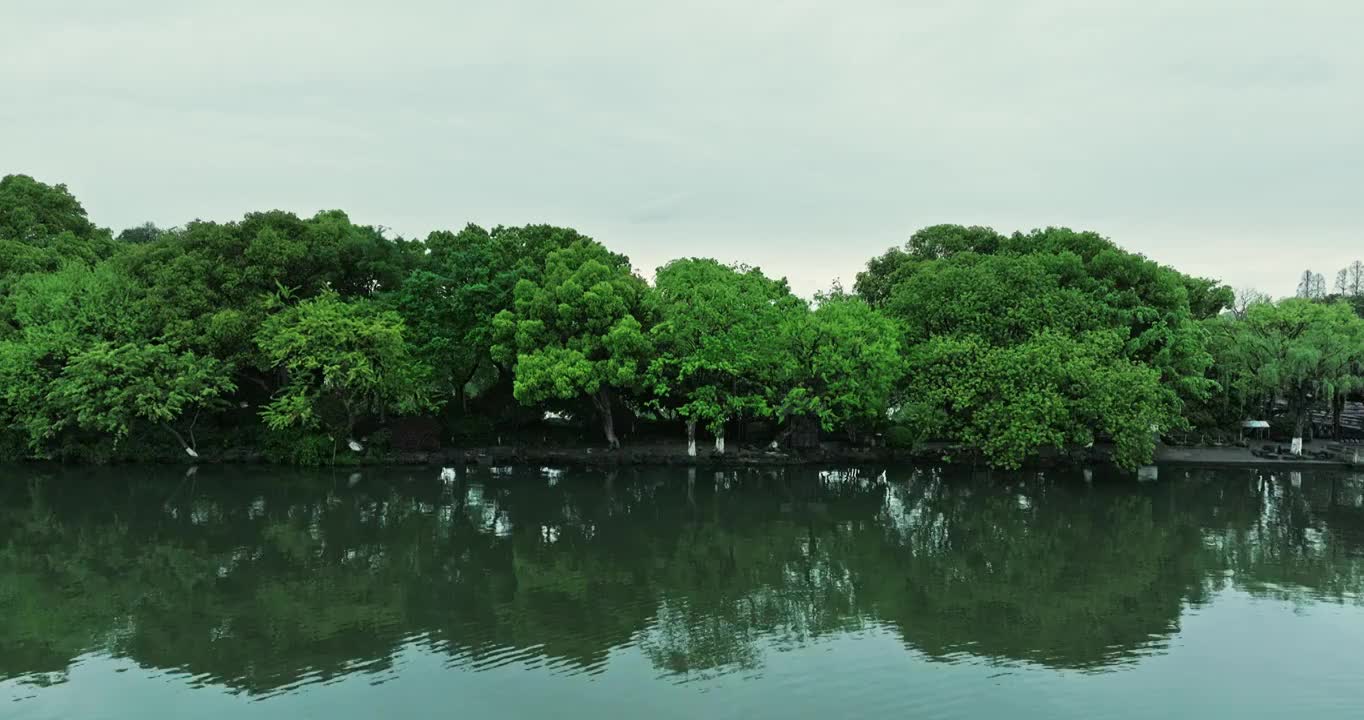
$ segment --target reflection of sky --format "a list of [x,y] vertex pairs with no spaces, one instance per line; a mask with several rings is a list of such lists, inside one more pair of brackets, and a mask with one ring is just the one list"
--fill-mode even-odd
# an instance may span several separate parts
[[1235,590],[1219,593],[1210,604],[1185,613],[1180,633],[1165,650],[1119,672],[1084,674],[960,655],[949,662],[931,662],[905,647],[897,633],[877,628],[825,636],[816,642],[764,653],[761,667],[750,672],[716,675],[692,682],[661,676],[636,644],[612,650],[605,671],[589,677],[564,673],[530,659],[477,671],[449,666],[449,657],[409,643],[389,669],[355,673],[327,683],[292,688],[264,699],[229,693],[217,687],[196,687],[192,676],[142,669],[130,662],[99,655],[84,655],[69,671],[68,682],[43,688],[14,681],[0,683],[0,702],[11,720],[164,717],[290,719],[309,717],[349,718],[446,716],[475,718],[604,717],[705,718],[979,717],[1116,718],[1183,717],[1348,717],[1356,710],[1364,631],[1360,608],[1328,604],[1303,607],[1251,597]]

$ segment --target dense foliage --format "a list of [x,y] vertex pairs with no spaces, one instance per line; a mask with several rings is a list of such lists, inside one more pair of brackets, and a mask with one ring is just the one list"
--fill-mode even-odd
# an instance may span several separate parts
[[644,308],[647,284],[632,272],[627,259],[588,239],[548,253],[540,281],[523,278],[515,286],[513,308],[500,311],[494,319],[494,358],[513,369],[515,397],[524,404],[587,397],[599,415],[609,447],[620,447],[614,428],[613,396],[638,384],[649,347],[643,328],[649,320]]
[[1345,303],[1321,303],[1295,297],[1276,304],[1263,301],[1251,304],[1241,317],[1228,316],[1211,323],[1218,372],[1223,390],[1222,401],[1232,416],[1271,417],[1280,402],[1294,437],[1301,438],[1309,432],[1308,421],[1311,410],[1323,402],[1332,410],[1337,432],[1339,428],[1339,412],[1347,395],[1364,387],[1364,321]]
[[257,454],[287,462],[348,462],[402,448],[402,423],[425,422],[447,444],[603,439],[609,447],[657,439],[696,451],[697,431],[708,433],[723,454],[726,438],[757,445],[803,445],[820,437],[864,444],[882,437],[897,447],[937,441],[999,466],[1016,466],[1039,454],[1111,444],[1123,466],[1149,461],[1158,436],[1198,427],[1230,427],[1247,415],[1286,416],[1299,434],[1310,412],[1327,403],[1337,411],[1360,386],[1364,264],[1349,265],[1336,276],[1335,295],[1325,295],[1317,274],[1305,273],[1302,299],[1275,304],[1155,263],[1094,233],[1055,228],[1005,235],[988,228],[945,225],[926,228],[868,264],[850,294],[840,288],[807,300],[756,268],[691,257],[667,263],[648,281],[623,256],[571,229],[545,225],[439,230],[420,241],[394,238],[332,210],[305,219],[284,211],[255,212],[233,222],[194,221],[174,229],[145,224],[114,234],[95,225],[67,188],[12,174],[0,181],[0,457],[98,461]]
[[772,281],[755,268],[731,268],[711,259],[679,259],[658,270],[653,301],[659,320],[650,332],[654,350],[645,377],[659,407],[672,408],[686,421],[689,454],[696,455],[695,433],[698,422],[717,436],[717,449],[722,449],[726,421],[743,416],[769,417],[774,410],[773,397],[783,362],[782,318],[792,312],[806,312],[782,281]]
[[[271,367],[280,368],[288,380],[261,413],[268,427],[278,430],[295,425],[310,427],[326,422],[334,432],[350,436],[358,419],[368,414],[390,412],[415,412],[426,408],[431,389],[426,368],[411,357],[403,336],[403,322],[396,312],[379,310],[370,300],[344,301],[331,291],[270,316],[261,327],[257,341]],[[330,402],[338,411],[329,423],[317,410]]]
[[1130,466],[1150,460],[1157,432],[1184,428],[1183,403],[1208,397],[1218,386],[1206,376],[1212,360],[1206,348],[1206,332],[1198,321],[1218,314],[1231,300],[1231,291],[1208,280],[1192,278],[1121,249],[1098,234],[1054,228],[1005,236],[980,227],[937,226],[918,231],[905,246],[873,260],[857,280],[857,292],[903,324],[909,349],[900,419],[919,437],[949,439],[977,451],[996,464],[1014,466],[1042,450],[1091,445],[1101,436],[1114,440],[1119,461]]

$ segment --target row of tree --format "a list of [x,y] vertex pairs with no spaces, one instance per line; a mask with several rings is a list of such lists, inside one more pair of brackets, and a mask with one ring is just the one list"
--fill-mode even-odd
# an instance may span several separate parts
[[619,446],[615,420],[620,413],[686,427],[694,455],[697,425],[715,435],[717,451],[724,452],[725,427],[738,419],[766,419],[788,427],[804,419],[841,432],[865,432],[884,425],[903,361],[898,328],[860,299],[837,290],[810,303],[754,268],[728,266],[708,259],[679,259],[660,269],[652,286],[633,271],[627,258],[572,230],[544,225],[432,233],[424,242],[396,241],[333,210],[304,220],[285,212],[253,213],[234,223],[196,222],[169,231],[143,225],[115,237],[92,224],[68,190],[16,175],[0,181],[0,231],[6,260],[0,268],[0,425],[10,457],[113,457],[153,426],[197,457],[200,437],[258,428],[266,444],[294,448],[293,459],[316,461],[395,416],[443,417],[450,425],[513,430],[552,412],[575,417],[596,416],[608,445]]
[[1348,266],[1339,270],[1331,287],[1332,292],[1328,295],[1326,277],[1309,269],[1304,272],[1299,281],[1296,292],[1297,297],[1311,299],[1325,299],[1334,296],[1338,298],[1364,298],[1364,261],[1356,260]]
[[1127,252],[1099,234],[1056,228],[1006,235],[983,227],[933,226],[868,263],[850,294],[838,286],[808,301],[755,268],[690,257],[669,262],[647,283],[624,257],[574,230],[546,225],[432,232],[423,242],[395,238],[333,210],[305,219],[276,210],[225,223],[197,221],[167,231],[148,224],[114,235],[94,225],[66,188],[16,174],[0,180],[0,457],[105,460],[146,458],[175,445],[192,455],[258,446],[277,461],[317,463],[382,451],[387,429],[417,417],[437,424],[446,442],[479,442],[541,428],[546,414],[596,422],[610,447],[619,446],[621,432],[684,432],[693,455],[699,428],[724,452],[726,437],[761,420],[774,443],[803,428],[856,441],[880,432],[896,446],[943,440],[1010,467],[1042,451],[1114,442],[1118,462],[1131,466],[1150,460],[1157,434],[1232,423],[1251,409],[1286,407],[1299,420],[1326,395],[1335,401],[1357,386],[1361,347],[1357,316],[1340,306],[1307,299],[1270,304]]

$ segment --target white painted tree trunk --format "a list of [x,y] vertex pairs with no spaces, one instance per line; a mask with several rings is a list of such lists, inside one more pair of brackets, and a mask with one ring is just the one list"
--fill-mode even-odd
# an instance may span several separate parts
[[687,454],[691,457],[696,457],[697,453],[697,446],[695,434],[696,428],[696,420],[688,420],[686,424],[688,445]]
[[1303,439],[1305,434],[1310,434],[1309,422],[1306,410],[1300,412],[1295,425],[1295,432],[1291,444],[1290,454],[1298,456],[1303,455]]
[[715,439],[715,452],[718,454],[725,454],[725,439],[723,425],[721,428],[717,433]]

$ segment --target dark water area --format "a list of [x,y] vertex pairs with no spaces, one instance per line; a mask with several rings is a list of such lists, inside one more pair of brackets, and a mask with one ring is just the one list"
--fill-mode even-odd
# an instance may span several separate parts
[[484,468],[304,472],[252,467],[66,469],[0,467],[0,718],[311,718],[436,717],[499,718],[826,718],[900,716],[923,718],[1364,718],[1364,473],[1163,468],[1153,483],[1114,473],[1007,473],[924,467],[753,470]]

